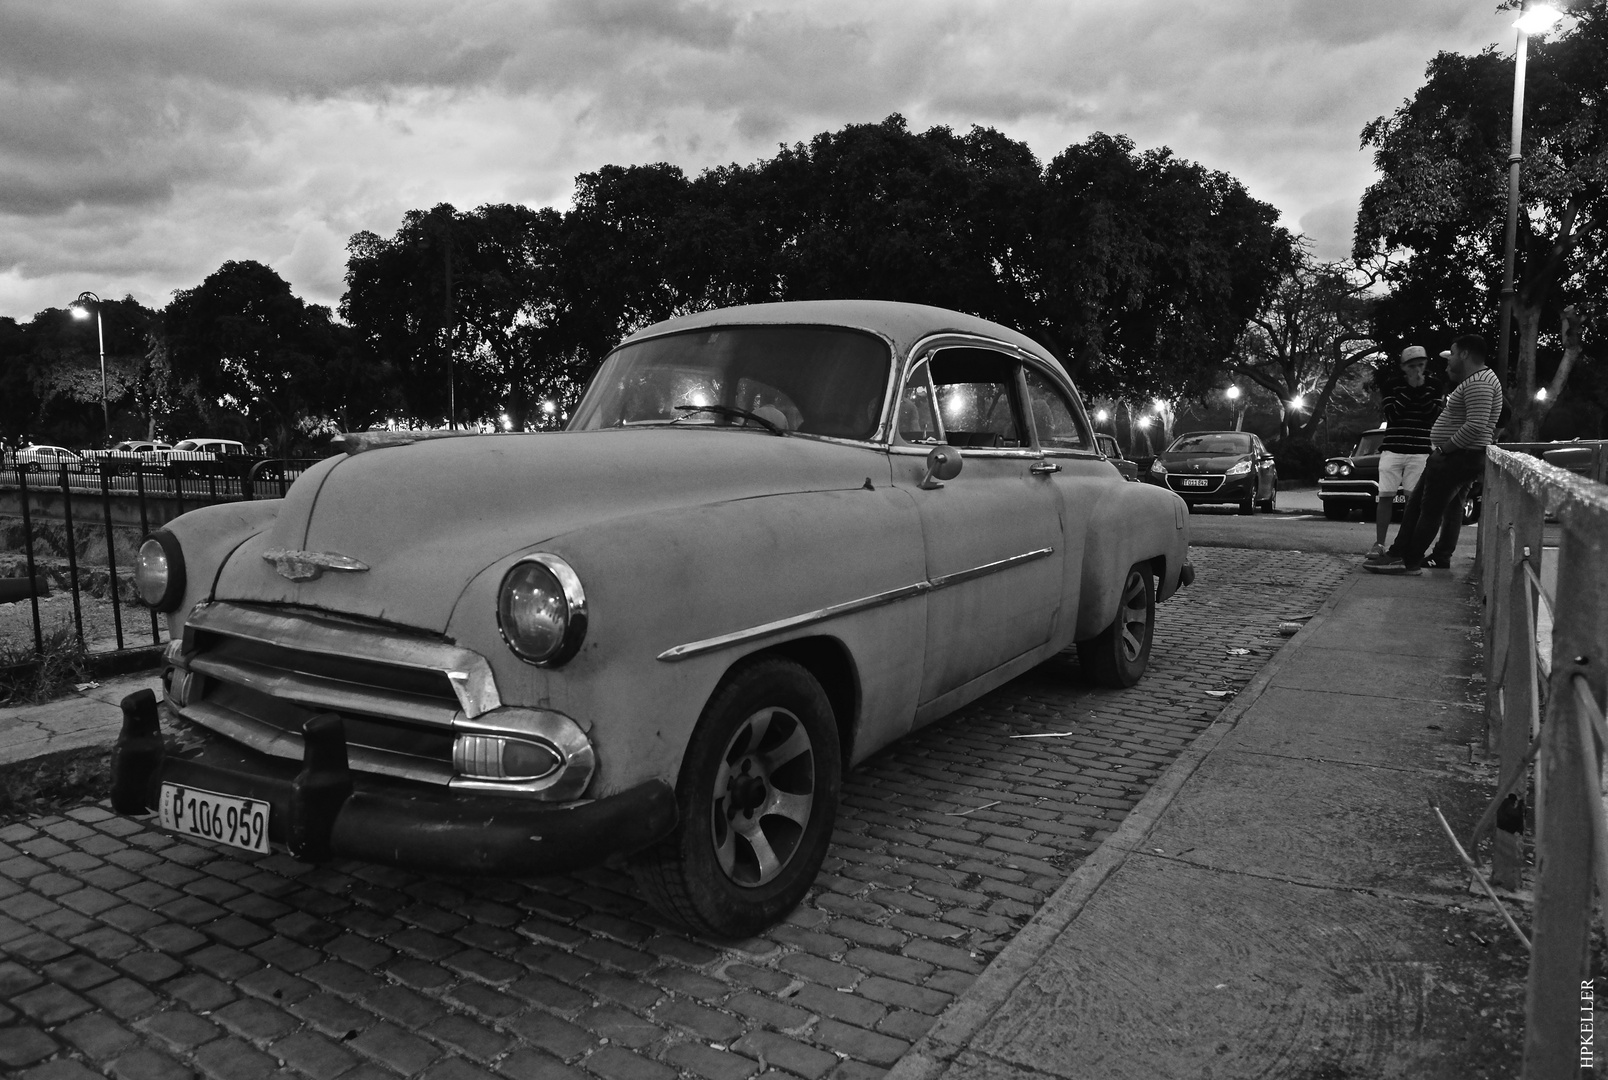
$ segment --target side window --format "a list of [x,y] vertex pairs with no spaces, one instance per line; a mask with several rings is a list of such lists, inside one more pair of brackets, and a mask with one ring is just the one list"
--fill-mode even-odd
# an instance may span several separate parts
[[942,435],[938,421],[929,365],[924,361],[917,364],[908,377],[899,400],[896,418],[898,437],[904,441],[914,443],[942,442]]
[[1018,448],[1027,444],[1016,387],[1017,361],[1002,354],[979,348],[958,347],[940,350],[932,358],[929,365],[938,411],[947,443],[954,446],[982,448]]
[[1086,450],[1091,448],[1091,440],[1080,425],[1077,413],[1063,392],[1047,377],[1029,366],[1025,371],[1028,398],[1038,436],[1040,446],[1045,449]]

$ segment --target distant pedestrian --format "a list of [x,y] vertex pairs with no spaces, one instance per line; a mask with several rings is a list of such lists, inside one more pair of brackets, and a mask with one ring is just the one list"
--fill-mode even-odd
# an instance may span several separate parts
[[1367,555],[1376,559],[1385,555],[1385,539],[1393,516],[1394,499],[1398,490],[1409,496],[1416,487],[1431,451],[1430,431],[1440,410],[1440,394],[1426,379],[1428,356],[1424,347],[1413,345],[1403,350],[1400,360],[1401,380],[1393,382],[1382,391],[1382,417],[1386,430],[1380,453],[1376,524],[1376,542]]
[[1448,355],[1448,375],[1456,383],[1431,429],[1430,438],[1433,448],[1419,483],[1410,497],[1393,552],[1364,563],[1364,570],[1387,574],[1421,574],[1424,557],[1440,528],[1450,502],[1464,486],[1483,475],[1486,447],[1493,441],[1504,398],[1499,379],[1486,365],[1486,344],[1479,335],[1464,335],[1455,341]]

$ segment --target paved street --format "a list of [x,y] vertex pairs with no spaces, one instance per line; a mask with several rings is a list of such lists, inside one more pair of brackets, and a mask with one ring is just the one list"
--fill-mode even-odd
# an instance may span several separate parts
[[0,1066],[38,1077],[270,1076],[467,1078],[480,1076],[641,1078],[874,1077],[886,1070],[972,980],[1281,644],[1280,623],[1311,614],[1354,564],[1354,556],[1196,547],[1197,584],[1161,606],[1151,670],[1140,686],[1119,693],[1085,686],[1070,655],[1047,663],[958,714],[901,742],[849,775],[839,831],[816,890],[782,926],[737,944],[694,939],[660,921],[636,896],[627,875],[610,869],[520,882],[434,878],[350,862],[318,867],[183,841],[93,805],[0,830]]

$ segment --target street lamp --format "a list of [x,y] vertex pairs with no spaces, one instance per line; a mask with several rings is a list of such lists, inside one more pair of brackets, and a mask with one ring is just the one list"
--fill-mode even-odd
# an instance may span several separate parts
[[90,318],[90,308],[93,307],[98,332],[102,411],[108,446],[111,441],[108,404],[103,322],[101,313],[103,301],[93,292],[83,291],[71,308],[73,317],[78,320]]
[[1239,400],[1241,396],[1241,392],[1237,385],[1230,385],[1225,391],[1225,396],[1229,403],[1235,420],[1235,431],[1242,430],[1243,416],[1239,408]]
[[1508,213],[1506,227],[1503,283],[1501,295],[1500,328],[1496,373],[1503,386],[1508,385],[1510,340],[1515,289],[1514,285],[1522,136],[1524,87],[1527,62],[1527,44],[1529,35],[1548,32],[1563,17],[1560,11],[1547,5],[1529,6],[1526,0],[1514,25],[1517,30],[1509,163]]

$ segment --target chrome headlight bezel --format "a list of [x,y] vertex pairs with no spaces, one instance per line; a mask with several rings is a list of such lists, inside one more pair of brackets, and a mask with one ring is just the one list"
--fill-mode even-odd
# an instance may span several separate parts
[[185,593],[187,581],[182,548],[175,535],[164,529],[151,534],[142,544],[135,562],[134,579],[137,591],[142,601],[155,610],[165,614],[177,610]]
[[[563,665],[578,652],[585,638],[588,622],[587,601],[579,577],[564,559],[549,553],[537,553],[520,558],[505,574],[498,589],[496,613],[499,631],[511,652],[522,660],[535,666],[552,668]],[[562,614],[561,623],[551,643],[535,647],[519,633],[510,604],[511,590],[522,585],[540,588]]]
[[1341,466],[1339,462],[1330,461],[1325,464],[1324,469],[1324,474],[1331,477],[1339,474],[1341,470]]

